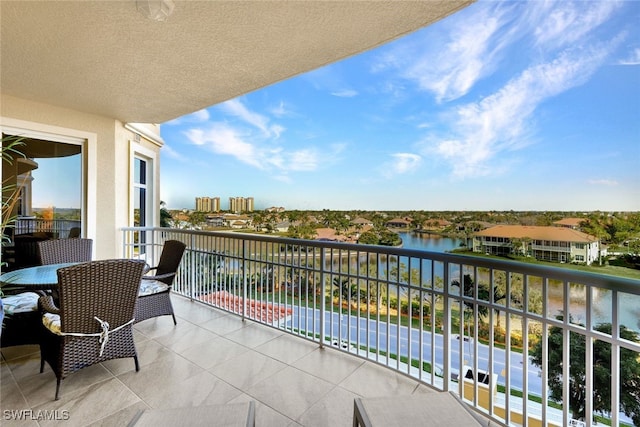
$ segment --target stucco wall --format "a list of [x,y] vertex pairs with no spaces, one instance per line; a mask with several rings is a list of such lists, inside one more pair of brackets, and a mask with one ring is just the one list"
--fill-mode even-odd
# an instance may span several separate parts
[[[121,256],[121,237],[120,228],[131,225],[129,212],[130,196],[129,174],[130,160],[130,143],[134,138],[134,133],[126,128],[123,123],[114,119],[29,101],[5,95],[0,95],[0,125],[21,128],[46,134],[54,134],[86,139],[86,144],[84,148],[87,174],[87,185],[84,198],[86,237],[95,239],[94,252],[94,259],[112,258]],[[151,150],[159,153],[160,146],[142,138],[137,144],[141,144]]]

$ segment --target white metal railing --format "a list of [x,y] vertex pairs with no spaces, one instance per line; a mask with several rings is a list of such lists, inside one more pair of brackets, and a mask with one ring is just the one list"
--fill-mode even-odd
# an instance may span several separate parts
[[[620,357],[640,360],[639,321],[640,281],[559,268],[469,256],[385,247],[302,240],[236,233],[190,231],[161,228],[125,228],[123,256],[146,259],[151,265],[156,263],[165,240],[177,239],[188,245],[173,290],[178,293],[325,346],[331,345],[346,353],[372,360],[440,390],[454,391],[481,412],[499,422],[510,425],[566,425],[580,417],[587,426],[593,425],[596,414],[610,419],[612,426],[632,422],[621,413],[621,394],[628,392],[626,379],[621,376]],[[592,396],[602,383],[595,382],[593,371],[607,366],[601,359],[603,353],[610,354],[610,405],[606,408]],[[541,397],[551,395],[550,379],[562,384],[558,401]],[[583,408],[572,401],[570,386],[583,390]],[[584,377],[574,376],[574,370],[584,371]]]
[[14,235],[36,233],[50,233],[57,238],[67,237],[72,228],[76,228],[81,227],[81,220],[59,220],[61,219],[50,220],[38,218],[20,217],[16,219],[13,231]]

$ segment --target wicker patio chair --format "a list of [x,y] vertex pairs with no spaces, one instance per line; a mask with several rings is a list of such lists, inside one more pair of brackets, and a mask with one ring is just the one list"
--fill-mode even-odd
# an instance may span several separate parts
[[68,238],[79,238],[81,235],[81,228],[79,227],[71,227],[69,231]]
[[4,315],[0,339],[0,346],[2,348],[20,345],[38,345],[41,328],[41,317],[38,311],[38,299],[45,292],[22,292],[11,295],[5,295],[2,299],[2,308],[4,311]]
[[38,252],[38,243],[49,240],[52,238],[45,235],[37,234],[39,235],[29,234],[22,234],[14,236],[14,269],[18,269],[41,265]]
[[92,239],[76,238],[67,238],[65,239],[59,239],[47,240],[38,242],[38,248],[41,265],[75,262],[87,262],[92,260],[92,249],[93,243]]
[[60,381],[70,374],[85,367],[111,359],[133,357],[136,371],[139,367],[132,331],[135,308],[139,286],[145,265],[142,261],[125,259],[115,259],[90,262],[59,269],[58,273],[59,307],[55,307],[51,296],[40,297],[39,304],[43,314],[42,318],[43,328],[40,344],[41,354],[41,373],[46,361],[55,373],[57,380],[55,400],[59,397]]
[[173,319],[174,325],[177,324],[170,298],[171,288],[186,247],[184,243],[174,240],[165,241],[158,265],[150,269],[151,272],[155,270],[155,274],[143,276],[136,308],[135,318],[136,323],[153,317],[167,315],[171,315]]

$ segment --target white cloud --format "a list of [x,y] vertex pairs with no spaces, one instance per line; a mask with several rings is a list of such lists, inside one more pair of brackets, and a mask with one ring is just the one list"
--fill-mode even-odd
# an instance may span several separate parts
[[609,179],[592,179],[587,181],[589,185],[609,186],[615,186],[619,185],[618,181]]
[[337,97],[343,97],[347,98],[354,97],[358,95],[358,92],[352,89],[343,89],[341,90],[335,91],[330,94]]
[[499,153],[520,148],[527,145],[527,134],[532,115],[541,103],[569,89],[584,83],[606,59],[610,47],[600,46],[589,49],[580,49],[564,52],[552,61],[531,66],[507,83],[502,89],[478,102],[459,106],[448,119],[449,129],[455,129],[457,133],[444,137],[430,135],[426,142],[431,142],[426,150],[440,156],[449,162],[456,177],[463,177],[485,175],[495,172],[488,162]]
[[270,113],[274,116],[280,118],[294,115],[294,113],[289,109],[287,105],[285,105],[284,101],[280,101],[280,103],[270,109]]
[[283,147],[265,139],[262,134],[256,135],[239,127],[235,127],[227,122],[213,122],[206,127],[194,128],[185,132],[188,141],[194,145],[201,146],[216,154],[231,156],[244,163],[265,171],[280,175],[286,176],[286,172],[306,172],[313,171],[339,160],[339,154],[345,149],[345,144],[338,143],[330,144],[325,149],[321,151],[314,147],[301,148],[294,150],[287,150]]
[[609,19],[611,15],[622,3],[615,1],[570,2],[566,1],[560,2],[531,2],[540,7],[539,22],[534,31],[537,45],[561,47],[568,46],[581,40],[584,36]]
[[412,153],[395,153],[390,156],[392,157],[391,161],[384,164],[382,170],[382,175],[388,178],[392,177],[394,175],[404,174],[412,172],[419,168],[422,162],[422,158],[420,155]]
[[225,123],[218,122],[211,124],[207,130],[199,129],[191,129],[185,132],[188,139],[195,145],[204,146],[215,153],[220,154],[230,155],[243,162],[261,169],[265,168],[258,153],[253,145],[243,140],[242,135],[235,129]]
[[287,155],[288,159],[288,169],[295,171],[312,171],[318,168],[319,157],[317,152],[312,149],[305,149],[292,152]]
[[227,114],[234,116],[247,123],[257,128],[267,137],[273,137],[278,138],[285,129],[279,125],[269,125],[269,118],[265,116],[250,110],[237,99],[233,99],[219,105],[219,108]]
[[420,89],[433,93],[438,102],[453,100],[465,95],[477,81],[493,72],[497,65],[497,57],[504,46],[501,40],[496,40],[509,16],[507,12],[510,8],[500,8],[490,3],[484,3],[467,12],[452,16],[449,21],[438,26],[438,31],[428,29],[424,31],[422,37],[415,38],[413,43],[399,44],[381,54],[378,62],[372,66],[372,73],[395,69],[401,77],[415,83]]
[[619,61],[620,66],[621,65],[640,65],[640,48],[635,48],[630,52],[628,57],[624,59]]
[[182,162],[186,162],[187,160],[184,156],[172,148],[172,147],[165,143],[162,148],[162,154],[163,154],[171,158]]

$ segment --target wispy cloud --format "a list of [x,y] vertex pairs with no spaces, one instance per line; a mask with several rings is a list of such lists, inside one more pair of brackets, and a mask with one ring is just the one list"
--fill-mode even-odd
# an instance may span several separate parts
[[[532,2],[518,3],[504,2],[500,3],[479,3],[474,12],[461,17],[463,24],[456,22],[439,35],[444,41],[444,49],[438,46],[435,54],[429,49],[417,55],[418,61],[403,75],[417,82],[421,88],[434,93],[437,101],[453,100],[467,94],[478,80],[492,73],[499,59],[509,54],[517,55],[521,44],[526,43],[537,46],[538,56],[520,59],[511,65],[515,72],[500,88],[476,101],[453,107],[440,117],[442,128],[451,129],[447,134],[437,134],[434,128],[420,144],[424,155],[435,155],[450,163],[454,176],[461,178],[493,174],[503,170],[490,162],[497,154],[520,149],[528,145],[535,112],[542,103],[570,89],[585,83],[599,67],[606,63],[607,58],[620,43],[622,36],[615,37],[606,44],[594,42],[589,34],[609,18],[618,6],[617,2]],[[500,165],[508,164],[510,160],[501,158]]]
[[342,90],[331,92],[331,95],[338,97],[348,98],[357,96],[358,92],[352,89],[342,89]]
[[269,111],[273,116],[279,118],[293,116],[294,112],[286,105],[284,101],[280,101],[276,106],[272,107]]
[[393,176],[412,172],[418,169],[422,162],[422,158],[420,155],[412,153],[395,153],[391,155],[391,160],[383,165],[382,170],[382,175],[388,178]]
[[236,123],[230,120],[211,122],[186,131],[185,135],[190,143],[204,148],[216,154],[231,156],[244,163],[259,169],[275,173],[274,177],[286,177],[287,181],[291,179],[286,172],[306,172],[316,170],[335,161],[344,149],[344,144],[331,144],[322,151],[314,147],[297,148],[293,150],[286,149],[279,139],[280,133],[283,128],[279,125],[272,123],[269,117],[251,110],[236,99],[223,104],[217,109],[223,114],[240,120]]
[[279,137],[284,130],[284,128],[277,124],[270,124],[269,118],[263,115],[250,110],[236,98],[221,104],[218,108],[227,114],[234,116],[248,124],[258,128],[267,137]]
[[629,56],[619,61],[620,66],[621,65],[640,65],[640,48],[634,48],[629,54]]
[[523,147],[527,144],[526,137],[533,113],[541,103],[548,99],[584,83],[605,60],[609,52],[609,47],[600,45],[589,48],[566,51],[551,61],[531,66],[510,81],[499,91],[477,102],[464,105],[455,109],[449,123],[451,129],[456,129],[458,133],[442,138],[428,149],[450,162],[455,176],[464,177],[490,174],[492,169],[488,167],[488,161],[498,153]]
[[263,169],[264,165],[261,161],[259,154],[253,145],[243,140],[243,136],[235,129],[227,124],[222,122],[211,123],[207,129],[198,128],[186,131],[186,137],[195,145],[203,146],[217,154],[230,155],[247,164]]
[[618,181],[609,179],[591,179],[587,181],[589,185],[606,186],[615,186],[619,185]]
[[534,31],[536,45],[563,47],[578,42],[588,33],[608,20],[613,12],[620,6],[621,2],[615,1],[567,2],[535,2],[542,13],[537,15],[541,18]]
[[415,83],[419,89],[433,93],[437,102],[454,100],[468,93],[477,81],[493,72],[497,65],[497,58],[503,47],[502,43],[497,38],[508,17],[507,10],[486,3],[481,7],[475,8],[475,13],[454,15],[447,24],[442,24],[439,28],[445,29],[436,34],[427,30],[421,38],[416,38],[415,42],[400,44],[382,54],[372,68],[373,73],[387,70],[396,70],[401,77]]
[[189,160],[184,156],[175,150],[169,145],[165,143],[162,148],[162,154],[181,162],[185,162]]

